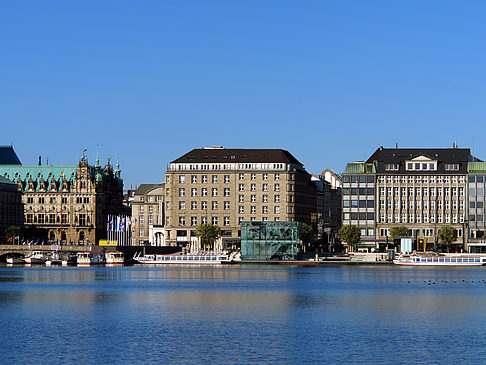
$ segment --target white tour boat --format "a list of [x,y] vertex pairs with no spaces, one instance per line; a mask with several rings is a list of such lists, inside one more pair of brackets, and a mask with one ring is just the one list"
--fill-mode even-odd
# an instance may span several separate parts
[[122,265],[124,262],[124,257],[123,252],[116,251],[114,252],[105,252],[105,259],[106,265]]
[[77,252],[77,265],[83,266],[96,265],[103,264],[104,262],[103,257],[103,253],[102,252],[90,251],[85,251],[81,252]]
[[25,264],[25,262],[22,258],[18,257],[13,257],[13,256],[11,257],[7,257],[6,262],[9,264]]
[[482,256],[455,255],[435,254],[403,254],[392,262],[396,265],[419,266],[477,266],[486,265],[486,257]]
[[47,259],[43,251],[33,251],[31,254],[23,258],[24,262],[27,264],[40,264],[42,265],[46,263]]
[[136,255],[134,256],[134,260],[139,263],[144,264],[164,264],[187,265],[212,265],[229,264],[233,262],[227,257],[229,256],[223,254],[219,255],[214,254],[202,255],[167,255],[149,254],[144,256]]

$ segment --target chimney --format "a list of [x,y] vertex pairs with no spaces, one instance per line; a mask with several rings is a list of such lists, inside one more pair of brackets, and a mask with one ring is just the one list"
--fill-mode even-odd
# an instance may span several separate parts
[[41,157],[39,154],[38,163],[39,166],[42,165],[41,161]]

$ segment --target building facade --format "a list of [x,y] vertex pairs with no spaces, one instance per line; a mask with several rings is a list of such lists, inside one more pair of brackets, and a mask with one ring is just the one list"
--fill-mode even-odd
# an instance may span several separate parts
[[243,221],[295,221],[309,223],[316,209],[316,187],[311,181],[311,176],[299,161],[287,151],[279,149],[227,149],[220,147],[195,149],[170,163],[165,174],[166,230],[166,240],[172,244],[184,245],[196,238],[196,229],[198,225],[208,223],[221,226],[223,241],[226,246],[239,245],[241,235],[240,226]]
[[362,235],[361,249],[379,249],[379,244],[388,242],[391,228],[399,226],[408,227],[414,239],[420,239],[426,244],[436,245],[438,241],[438,232],[442,226],[450,226],[456,229],[458,238],[455,243],[458,249],[467,249],[467,242],[463,234],[467,226],[468,202],[468,165],[478,160],[470,154],[470,149],[451,148],[439,149],[405,149],[380,147],[367,161],[348,164],[343,176],[343,225],[349,224],[360,226]]
[[104,167],[100,166],[98,158],[94,166],[88,164],[87,158],[83,155],[77,165],[40,165],[32,165],[8,164],[0,165],[0,175],[6,179],[17,184],[22,196],[23,212],[25,225],[48,229],[48,241],[70,243],[86,242],[96,243],[101,239],[106,239],[107,233],[107,217],[109,213],[115,215],[125,211],[122,203],[123,195],[123,182],[120,176],[121,172],[117,164],[115,171],[109,161]]
[[24,220],[24,216],[21,193],[17,184],[1,176],[0,177],[0,242],[4,242],[5,234],[5,229],[11,226],[23,226]]
[[160,184],[141,184],[134,193],[131,203],[132,213],[132,223],[137,222],[132,237],[132,245],[148,245],[161,246],[165,245],[165,233],[164,229],[165,213],[164,205],[165,191],[165,183]]

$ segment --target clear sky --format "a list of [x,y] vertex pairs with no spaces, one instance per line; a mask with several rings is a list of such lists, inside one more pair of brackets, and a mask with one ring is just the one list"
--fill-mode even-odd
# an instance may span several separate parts
[[455,140],[460,147],[471,147],[479,158],[486,159],[486,148],[482,137],[486,131],[486,1],[323,1],[246,0],[238,1],[162,1],[106,1],[0,0],[0,144],[12,143],[23,164],[36,164],[40,154],[52,164],[72,164],[79,160],[81,148],[87,148],[88,161],[94,165],[98,145],[102,165],[109,156],[116,162],[118,154],[125,185],[161,182],[167,164],[193,148],[218,145],[230,148],[284,148],[294,154],[312,174],[329,168],[341,173],[348,162],[367,159],[378,146],[393,147],[450,147]]

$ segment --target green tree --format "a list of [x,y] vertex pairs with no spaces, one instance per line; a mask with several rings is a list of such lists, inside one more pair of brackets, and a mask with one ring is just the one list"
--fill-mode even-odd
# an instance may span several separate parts
[[357,251],[357,246],[360,240],[360,236],[361,234],[360,229],[356,226],[349,225],[345,225],[340,228],[338,232],[338,236],[340,240],[345,242],[353,246],[354,251]]
[[197,236],[201,239],[201,243],[204,250],[206,250],[211,247],[214,243],[214,241],[220,237],[221,233],[221,227],[210,224],[202,224],[197,227],[196,232]]
[[439,242],[441,244],[445,245],[449,253],[451,245],[457,238],[457,230],[449,226],[445,226],[445,227],[440,228],[438,236]]
[[399,226],[391,228],[390,233],[390,234],[393,240],[396,237],[409,237],[410,235],[409,229],[407,227],[403,226]]
[[16,226],[11,226],[5,229],[5,237],[7,241],[11,238],[12,238],[11,242],[8,243],[13,243],[15,237],[20,236],[21,228]]
[[313,241],[314,237],[314,231],[312,226],[308,224],[304,223],[302,223],[302,231],[303,239],[304,243],[309,243]]

